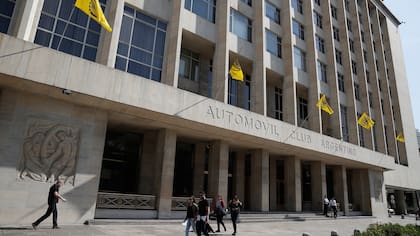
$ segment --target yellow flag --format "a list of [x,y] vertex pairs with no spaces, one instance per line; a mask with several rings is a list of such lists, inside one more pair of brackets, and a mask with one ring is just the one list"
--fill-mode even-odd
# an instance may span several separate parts
[[99,0],[76,0],[75,6],[81,10],[86,14],[97,22],[108,31],[111,32],[112,30],[105,17],[100,5]]
[[232,78],[233,79],[241,81],[243,81],[243,72],[240,65],[238,60],[236,59],[232,65],[229,71],[230,74]]
[[401,132],[400,131],[396,138],[397,141],[404,143],[405,142],[405,138],[403,137],[403,133]]
[[375,123],[368,115],[364,112],[360,117],[358,120],[358,124],[362,126],[364,128],[369,130]]
[[333,110],[328,103],[324,94],[318,101],[316,104],[316,106],[320,108],[324,111],[330,115],[331,115],[335,112]]

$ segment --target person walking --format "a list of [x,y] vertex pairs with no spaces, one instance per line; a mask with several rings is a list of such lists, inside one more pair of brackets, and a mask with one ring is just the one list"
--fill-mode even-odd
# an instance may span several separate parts
[[189,231],[192,226],[194,232],[196,232],[196,227],[195,227],[198,211],[198,206],[196,203],[195,198],[196,197],[192,196],[188,199],[187,210],[187,214],[184,221],[186,221],[185,236],[189,236]]
[[198,236],[201,236],[201,232],[202,233],[207,236],[209,235],[208,233],[207,224],[209,219],[209,215],[210,209],[209,204],[207,200],[204,192],[201,192],[200,195],[200,200],[198,203],[198,212],[196,224],[196,232]]
[[327,218],[328,216],[329,200],[327,196],[325,194],[323,201],[323,213]]
[[329,205],[333,211],[334,217],[335,218],[337,218],[337,203],[334,197],[332,197],[329,203]]
[[59,199],[65,202],[67,202],[65,198],[59,194],[59,189],[62,185],[62,181],[58,180],[50,187],[48,197],[48,208],[45,214],[39,218],[39,219],[32,223],[33,230],[34,229],[36,229],[41,222],[47,218],[53,213],[53,229],[58,229],[57,218],[58,213],[57,210],[57,204],[59,200]]
[[216,232],[220,232],[220,223],[223,227],[225,232],[226,230],[226,229],[225,225],[223,221],[223,217],[226,215],[225,206],[223,199],[221,195],[218,195],[218,198],[215,203],[215,211],[217,223],[217,228]]
[[237,229],[237,222],[239,215],[241,207],[242,209],[242,204],[237,195],[235,195],[233,199],[229,202],[229,208],[234,231],[232,234],[232,235],[236,235]]

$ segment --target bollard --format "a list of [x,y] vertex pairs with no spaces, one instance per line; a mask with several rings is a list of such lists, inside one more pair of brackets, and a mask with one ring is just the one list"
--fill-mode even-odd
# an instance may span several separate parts
[[306,232],[305,232],[301,235],[304,236],[310,236],[310,234]]
[[356,229],[355,228],[353,235],[354,236],[361,236],[361,234],[360,230]]
[[333,230],[332,232],[331,230],[331,236],[339,236],[337,232]]

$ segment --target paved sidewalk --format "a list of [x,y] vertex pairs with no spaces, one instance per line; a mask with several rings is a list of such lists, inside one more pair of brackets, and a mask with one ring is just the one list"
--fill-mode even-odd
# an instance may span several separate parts
[[[181,224],[181,220],[157,220],[139,221],[121,220],[109,222],[103,221],[99,224],[87,225],[67,225],[63,226],[59,229],[51,229],[48,223],[41,224],[38,230],[33,230],[30,226],[14,227],[8,227],[0,226],[0,235],[15,236],[77,236],[124,236],[135,235],[150,236],[154,235],[165,236],[169,236],[184,235],[184,228]],[[391,218],[382,219],[382,220],[370,217],[363,218],[363,217],[354,218],[348,217],[341,217],[337,219],[328,218],[322,219],[278,221],[264,222],[243,222],[238,225],[238,236],[301,236],[305,231],[312,236],[330,236],[332,230],[337,231],[339,236],[352,236],[354,229],[365,230],[371,223],[387,223],[385,222],[398,223],[403,225],[410,224],[415,224],[415,218],[410,216],[402,220],[398,215]],[[227,227],[227,232],[218,233],[212,235],[231,235],[232,231],[232,226],[228,218],[225,222]],[[216,222],[211,220],[211,225],[216,229]],[[195,236],[194,232],[189,235]]]

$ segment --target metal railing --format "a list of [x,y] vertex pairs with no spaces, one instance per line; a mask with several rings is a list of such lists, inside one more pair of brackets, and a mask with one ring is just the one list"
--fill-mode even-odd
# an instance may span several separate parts
[[99,192],[97,199],[97,208],[112,209],[136,209],[145,210],[156,209],[156,197],[152,195],[145,195],[127,194],[111,193],[107,193]]

